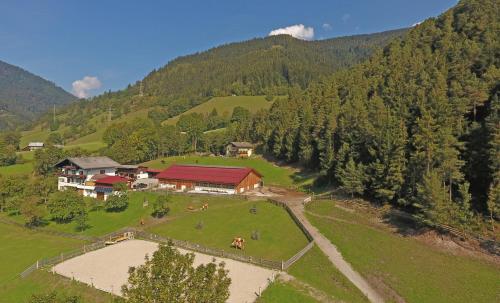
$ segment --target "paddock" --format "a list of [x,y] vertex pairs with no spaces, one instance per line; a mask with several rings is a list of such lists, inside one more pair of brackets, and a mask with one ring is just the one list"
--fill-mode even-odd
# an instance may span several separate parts
[[[84,283],[93,286],[98,289],[121,296],[121,286],[127,283],[129,267],[144,264],[144,259],[146,255],[151,256],[158,248],[158,244],[153,242],[138,240],[129,240],[94,251],[88,253],[63,262],[53,267],[54,272],[64,276]],[[215,259],[217,263],[224,261],[231,279],[229,303],[237,303],[254,302],[259,289],[262,291],[267,287],[269,279],[272,279],[276,272],[272,270],[229,259],[216,257]],[[194,266],[211,262],[215,257],[199,253],[195,253]],[[178,249],[183,253],[187,253],[189,251]]]

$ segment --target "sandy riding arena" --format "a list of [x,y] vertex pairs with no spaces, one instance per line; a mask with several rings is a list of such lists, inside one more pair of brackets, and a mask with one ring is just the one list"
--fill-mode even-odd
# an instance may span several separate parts
[[[128,268],[131,266],[137,266],[143,264],[145,255],[152,256],[153,252],[157,250],[158,244],[152,242],[140,240],[129,240],[121,243],[109,246],[71,259],[57,265],[53,268],[55,272],[62,275],[93,286],[104,291],[113,293],[117,295],[121,295],[121,286],[127,282],[128,276]],[[259,286],[263,291],[268,283],[268,279],[272,279],[274,271],[245,263],[223,258],[216,258],[216,262],[224,261],[229,272],[229,275],[232,281],[230,288],[230,299],[226,302],[237,303],[254,302],[256,298],[256,294],[259,290]],[[194,265],[205,264],[210,262],[214,257],[195,252],[195,258]],[[187,251],[179,249],[182,253],[186,253]]]

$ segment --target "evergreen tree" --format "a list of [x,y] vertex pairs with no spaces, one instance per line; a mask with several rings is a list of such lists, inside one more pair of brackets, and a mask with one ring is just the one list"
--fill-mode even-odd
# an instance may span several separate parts
[[337,177],[341,184],[340,188],[347,192],[351,194],[352,198],[356,194],[362,194],[365,188],[364,184],[365,178],[365,169],[364,165],[355,163],[352,157],[349,158],[345,166],[337,169]]

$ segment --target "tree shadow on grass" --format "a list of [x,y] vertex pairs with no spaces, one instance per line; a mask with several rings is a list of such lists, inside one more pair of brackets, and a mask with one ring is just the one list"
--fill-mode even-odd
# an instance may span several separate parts
[[382,216],[383,222],[395,228],[396,228],[396,232],[405,237],[422,235],[422,234],[426,233],[429,229],[423,225],[418,222],[411,214],[407,214],[397,210],[392,209],[387,212]]

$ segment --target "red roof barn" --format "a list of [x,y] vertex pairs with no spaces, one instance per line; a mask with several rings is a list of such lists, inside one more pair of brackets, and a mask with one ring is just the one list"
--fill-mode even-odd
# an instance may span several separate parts
[[234,194],[257,188],[262,186],[262,175],[252,168],[240,167],[218,166],[186,165],[172,165],[157,175],[156,178],[159,179],[160,187],[175,190],[185,191],[206,192]]

